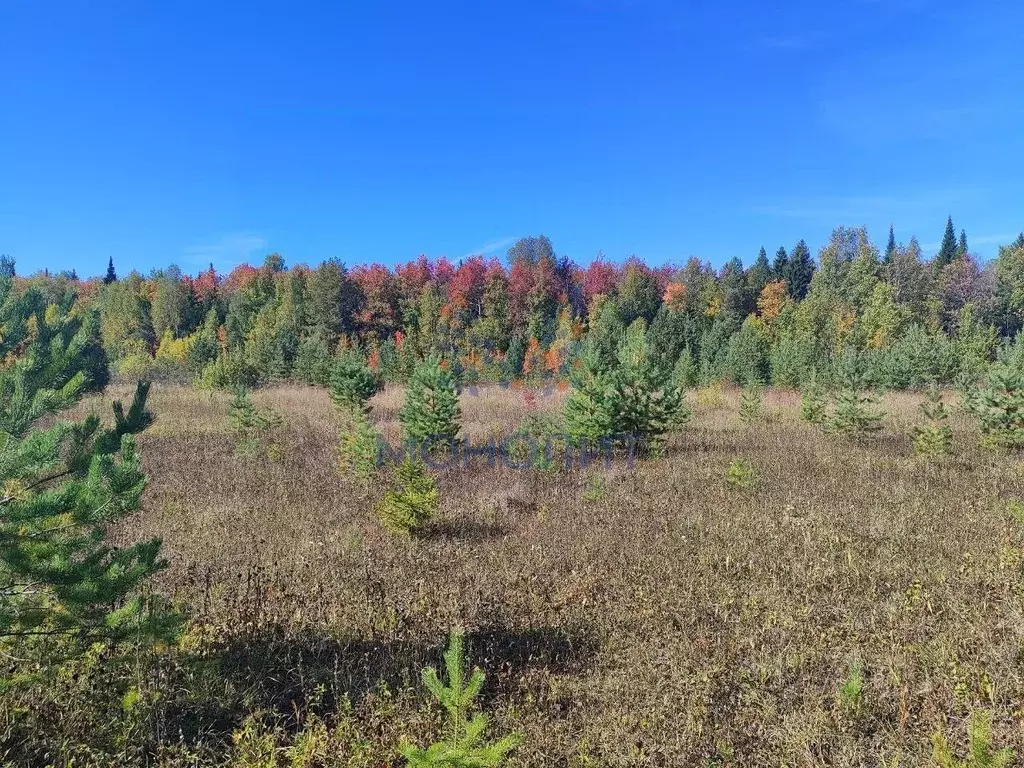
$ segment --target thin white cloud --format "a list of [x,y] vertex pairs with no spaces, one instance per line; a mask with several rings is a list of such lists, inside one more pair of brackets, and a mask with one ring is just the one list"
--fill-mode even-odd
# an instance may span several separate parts
[[186,247],[183,251],[184,259],[189,264],[204,264],[211,263],[222,266],[234,266],[241,263],[266,250],[268,245],[267,241],[261,236],[248,232],[235,232],[222,235],[206,243]]
[[471,250],[461,258],[467,258],[477,255],[491,255],[501,250],[514,243],[518,238],[514,236],[504,237],[495,240],[489,241]]

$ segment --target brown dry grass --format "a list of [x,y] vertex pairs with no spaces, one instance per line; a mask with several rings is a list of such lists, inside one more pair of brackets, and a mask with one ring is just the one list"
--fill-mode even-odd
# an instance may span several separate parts
[[[929,734],[941,727],[961,741],[965,716],[976,706],[995,710],[997,743],[1022,747],[1023,527],[1006,512],[1005,501],[1024,498],[1024,464],[980,451],[967,417],[955,413],[956,456],[935,465],[914,458],[908,434],[920,397],[906,393],[886,397],[886,431],[860,445],[835,441],[799,421],[796,393],[768,392],[765,423],[746,429],[737,418],[738,392],[694,394],[694,417],[661,459],[556,474],[483,467],[441,470],[442,519],[429,537],[399,541],[383,532],[371,509],[379,483],[366,488],[339,476],[335,464],[337,421],[324,391],[285,386],[255,393],[257,404],[270,405],[284,417],[284,458],[279,462],[236,458],[226,428],[227,396],[180,388],[154,388],[150,401],[158,421],[140,440],[150,482],[143,511],[118,531],[123,540],[159,535],[172,565],[158,583],[193,619],[192,640],[220,662],[220,714],[178,713],[190,738],[216,743],[237,726],[243,709],[275,709],[299,721],[308,708],[330,717],[348,696],[367,765],[385,764],[403,731],[425,740],[439,724],[415,678],[457,624],[469,629],[473,661],[488,672],[487,695],[498,733],[518,728],[525,736],[515,764],[593,766],[842,766],[927,764]],[[465,430],[474,441],[515,428],[527,410],[521,392],[494,389],[463,400]],[[374,420],[395,441],[401,391],[390,389],[374,398]],[[752,463],[759,480],[750,491],[730,490],[724,480],[727,467],[738,456]],[[837,691],[855,662],[864,665],[866,685],[859,705],[843,705]],[[563,396],[537,397],[537,409],[556,409]],[[201,684],[189,677],[192,698]]]

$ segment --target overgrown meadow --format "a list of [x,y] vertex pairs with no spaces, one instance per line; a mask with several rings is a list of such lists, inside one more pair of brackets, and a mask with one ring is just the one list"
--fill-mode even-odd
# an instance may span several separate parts
[[[148,398],[155,422],[138,440],[149,484],[139,512],[116,526],[118,544],[159,536],[170,565],[152,583],[187,619],[179,639],[108,663],[104,646],[66,664],[56,679],[4,693],[1,708],[5,757],[13,765],[124,765],[363,766],[402,765],[401,745],[436,742],[446,725],[441,708],[419,680],[424,665],[437,666],[452,628],[465,630],[467,662],[487,675],[475,706],[490,714],[490,733],[522,737],[506,764],[526,766],[918,766],[931,764],[934,735],[944,734],[953,755],[967,754],[967,723],[979,711],[992,716],[992,748],[1023,747],[1024,467],[1020,455],[981,448],[976,419],[947,391],[952,454],[930,459],[915,452],[913,427],[922,421],[920,393],[891,393],[881,400],[881,428],[852,439],[827,433],[802,418],[801,393],[769,389],[751,409],[751,393],[715,386],[687,391],[690,423],[672,431],[657,452],[576,466],[517,469],[480,461],[434,468],[439,509],[413,536],[394,535],[377,513],[394,467],[377,468],[369,480],[339,468],[339,443],[347,423],[324,389],[280,385],[252,393],[253,408],[274,415],[244,451],[230,420],[231,393],[156,385]],[[477,444],[563,410],[566,394],[558,389],[485,386],[460,395],[463,437]],[[404,390],[391,386],[369,400],[368,420],[384,437],[398,444]],[[127,392],[115,387],[77,407],[80,416]]]

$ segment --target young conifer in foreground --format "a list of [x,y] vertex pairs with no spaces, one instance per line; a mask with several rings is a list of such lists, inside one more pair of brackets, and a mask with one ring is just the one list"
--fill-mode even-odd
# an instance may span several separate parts
[[827,400],[823,389],[818,382],[816,375],[812,373],[811,378],[801,392],[801,418],[811,424],[820,425],[825,421],[827,410]]
[[968,400],[967,407],[978,419],[985,445],[993,448],[1012,449],[1024,448],[1024,370],[1002,363],[995,363],[989,371],[983,386]]
[[435,743],[424,749],[403,741],[401,752],[412,768],[489,768],[500,766],[521,741],[519,734],[513,733],[491,743],[483,742],[490,720],[483,712],[470,716],[470,709],[481,691],[486,676],[481,670],[475,668],[467,681],[465,676],[464,635],[460,630],[451,635],[444,659],[448,682],[442,683],[435,668],[429,667],[423,670],[422,677],[424,685],[445,710],[448,718],[448,732],[444,741]]
[[913,443],[915,451],[919,456],[928,457],[935,457],[947,455],[951,452],[953,433],[951,428],[948,424],[948,411],[943,403],[941,390],[937,386],[933,386],[929,389],[926,400],[920,405],[920,410],[928,421],[924,424],[915,425],[913,429]]
[[846,372],[841,379],[841,387],[836,397],[836,404],[833,413],[826,426],[828,432],[842,437],[858,439],[882,430],[883,413],[877,408],[878,397],[866,389],[863,377],[853,372]]
[[377,510],[380,518],[385,527],[394,533],[407,536],[418,532],[430,519],[436,515],[439,507],[439,493],[434,478],[429,474],[423,461],[407,455],[402,461],[394,466],[394,474],[391,486],[386,490]]
[[764,402],[764,392],[763,385],[757,380],[753,381],[742,390],[739,411],[739,415],[740,419],[745,425],[749,426],[760,420],[763,412]]
[[13,296],[9,280],[0,280],[0,358],[9,362],[0,367],[0,637],[5,643],[34,638],[70,637],[82,641],[169,636],[176,623],[141,594],[148,579],[168,565],[160,556],[159,538],[115,548],[106,542],[107,527],[136,510],[146,483],[133,436],[152,422],[145,405],[150,385],[140,382],[127,412],[118,401],[113,404],[114,425],[104,428],[96,414],[72,423],[58,416],[103,382],[91,377],[97,335],[93,317],[71,314],[72,295],[61,304],[47,306],[41,293],[31,289],[21,297]]
[[371,370],[361,355],[353,351],[346,351],[341,355],[332,368],[329,380],[329,392],[333,403],[340,409],[365,409],[367,401],[384,387],[379,374]]
[[439,447],[453,443],[457,438],[460,427],[461,409],[453,375],[436,356],[431,356],[417,367],[409,383],[405,401],[399,412],[399,419],[403,426],[407,439],[417,446]]

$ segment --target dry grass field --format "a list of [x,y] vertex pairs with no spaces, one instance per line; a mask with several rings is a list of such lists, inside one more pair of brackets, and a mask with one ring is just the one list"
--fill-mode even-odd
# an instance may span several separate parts
[[[1024,501],[1024,462],[981,450],[969,418],[954,407],[955,455],[936,464],[915,458],[909,436],[920,395],[889,394],[884,432],[859,444],[830,438],[799,420],[799,395],[769,391],[762,423],[745,427],[737,416],[738,392],[712,390],[690,393],[693,417],[660,458],[552,472],[482,466],[438,470],[442,515],[425,536],[405,540],[388,535],[373,514],[381,483],[360,484],[337,471],[338,421],[325,392],[296,386],[257,391],[253,399],[283,416],[281,460],[237,458],[227,428],[227,394],[156,386],[149,401],[157,422],[139,439],[150,483],[142,511],[116,532],[123,541],[159,535],[171,564],[156,586],[191,618],[182,647],[148,668],[138,685],[154,702],[124,741],[126,757],[153,764],[244,764],[252,730],[284,750],[301,730],[317,729],[317,751],[306,765],[399,765],[396,748],[402,734],[424,743],[437,736],[441,717],[418,681],[422,665],[437,662],[450,628],[466,628],[472,662],[487,672],[484,700],[498,734],[518,729],[525,738],[512,763],[523,766],[917,766],[930,765],[931,735],[941,728],[962,751],[966,717],[980,707],[994,712],[996,745],[1024,748],[1024,523],[1013,515],[1013,499]],[[464,430],[473,443],[514,430],[528,410],[557,410],[565,396],[494,388],[463,396]],[[76,754],[73,744],[101,726],[87,715],[89,692],[69,684],[60,701],[38,706],[58,734],[48,758]],[[387,390],[372,400],[374,421],[395,442],[401,390]],[[756,475],[751,488],[733,488],[725,481],[728,466],[736,458],[748,460]]]

